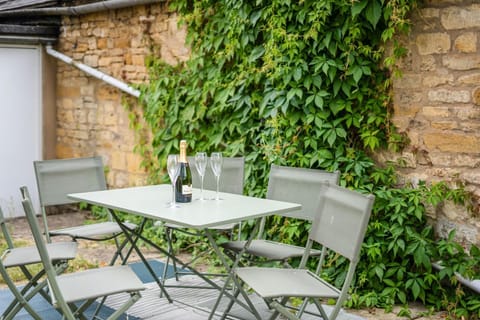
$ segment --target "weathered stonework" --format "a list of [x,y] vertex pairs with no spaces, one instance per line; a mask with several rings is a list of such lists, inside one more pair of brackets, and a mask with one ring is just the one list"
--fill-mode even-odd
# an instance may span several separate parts
[[[394,80],[393,95],[393,120],[400,131],[408,135],[410,146],[400,154],[378,154],[379,161],[395,160],[401,157],[406,160],[402,172],[402,180],[416,185],[421,179],[430,182],[442,180],[453,183],[460,179],[477,199],[476,207],[480,198],[480,57],[478,38],[480,31],[480,5],[471,0],[424,0],[424,7],[414,12],[412,33],[401,40],[410,51],[399,64],[404,76]],[[147,55],[154,55],[171,64],[188,59],[189,51],[185,46],[185,30],[178,28],[176,15],[159,4],[64,18],[59,42],[56,49],[72,58],[128,83],[142,83],[149,80],[144,62]],[[85,156],[96,154],[102,156],[108,169],[108,183],[112,188],[143,184],[146,176],[140,167],[140,157],[134,153],[135,134],[129,127],[128,114],[121,105],[123,93],[73,67],[59,62],[57,78],[57,158]],[[453,228],[457,228],[457,237],[462,241],[480,243],[480,220],[463,208],[448,203],[439,208],[430,208],[429,213],[434,222],[439,235],[444,236]]]
[[[401,131],[406,133],[410,141],[410,146],[400,155],[381,155],[380,160],[390,159],[395,160],[400,156],[407,157],[409,165],[401,170],[404,181],[415,185],[420,179],[429,182],[448,181],[453,187],[458,180],[465,182],[465,188],[475,196],[474,210],[479,213],[480,185],[480,51],[478,47],[478,36],[480,32],[480,4],[474,4],[468,0],[432,0],[424,2],[424,6],[412,16],[412,31],[404,42],[409,52],[407,59],[410,67],[406,68],[400,63],[404,78],[394,79],[394,122]],[[435,229],[440,236],[446,236],[451,229],[457,229],[457,237],[463,244],[473,243],[480,244],[480,221],[474,213],[466,211],[465,207],[444,203],[441,207],[431,210],[430,214],[435,224]]]
[[[149,80],[144,58],[153,53],[169,63],[174,64],[187,58],[190,52],[184,45],[186,31],[178,28],[176,14],[168,11],[164,4],[158,4],[101,12],[93,14],[63,18],[61,35],[56,49],[67,56],[129,84],[142,83]],[[122,98],[125,94],[113,87],[88,75],[72,66],[58,62],[57,81],[57,137],[56,152],[58,158],[64,158],[97,155],[101,155],[107,168],[107,176],[108,184],[113,187],[123,187],[145,183],[146,173],[140,168],[141,157],[133,152],[135,144],[135,133],[130,129],[128,115],[122,104]]]

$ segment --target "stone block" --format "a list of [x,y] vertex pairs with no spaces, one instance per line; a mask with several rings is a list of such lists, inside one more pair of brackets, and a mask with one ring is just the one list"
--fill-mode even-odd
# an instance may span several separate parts
[[469,120],[478,121],[479,118],[480,120],[480,108],[477,107],[472,105],[468,105],[464,106],[459,106],[452,109],[458,119],[463,120]]
[[402,106],[407,105],[418,104],[422,102],[423,98],[423,96],[421,92],[415,92],[412,90],[396,90],[398,91],[394,93],[394,104],[397,104]]
[[462,76],[461,76],[457,79],[457,83],[461,84],[472,85],[478,85],[480,82],[480,73],[472,73],[474,74],[470,74]]
[[412,129],[407,131],[407,135],[411,145],[416,146],[420,145],[421,141],[421,137],[423,136],[423,133],[421,133]]
[[55,152],[58,159],[59,158],[72,158],[74,154],[73,150],[71,145],[61,144],[57,143]]
[[129,186],[142,186],[146,184],[147,182],[147,176],[144,172],[144,174],[141,174],[129,173],[128,178],[129,178],[128,183]]
[[134,55],[132,58],[132,64],[135,65],[140,66],[144,66],[145,64],[145,57],[142,55]]
[[130,46],[130,40],[127,34],[123,36],[118,38],[114,40],[114,44],[115,48],[119,48],[123,49],[131,47]]
[[73,131],[72,132],[72,137],[76,139],[83,140],[89,140],[89,133],[84,131],[79,130],[75,130]]
[[93,68],[99,67],[98,66],[98,59],[99,59],[98,55],[85,55],[84,60],[83,58],[84,64],[85,64]]
[[[469,132],[473,134],[477,132],[480,132],[480,122],[478,121],[461,121],[460,124],[460,129],[465,132]],[[480,147],[479,148],[480,150]]]
[[120,91],[112,86],[108,85],[100,85],[102,86],[97,86],[96,94],[95,98],[101,101],[109,100],[114,101],[120,101],[121,96],[120,95]]
[[421,56],[420,66],[420,70],[423,71],[432,71],[436,70],[437,66],[437,64],[436,60],[434,56],[428,55],[430,56]]
[[125,154],[126,158],[127,167],[126,167],[128,172],[133,173],[144,173],[144,169],[141,168],[142,157],[140,155],[133,153],[130,152]]
[[476,87],[478,88],[475,88],[472,94],[472,98],[475,105],[479,106],[480,104],[480,87]]
[[97,27],[92,30],[92,35],[98,38],[104,38],[110,36],[108,33],[107,29],[103,28],[102,28]]
[[447,84],[453,84],[454,80],[454,76],[451,74],[439,74],[441,75],[423,76],[422,80],[423,78],[422,84],[427,87],[431,88]]
[[464,71],[471,70],[480,69],[480,55],[476,54],[454,54],[448,55],[442,58],[442,65],[453,70],[457,70]]
[[112,152],[111,163],[111,165],[112,169],[117,170],[123,170],[126,168],[127,164],[126,157],[125,153],[121,152]]
[[83,124],[87,123],[87,112],[86,110],[82,108],[83,109],[76,109],[73,114],[74,115],[75,123],[79,124]]
[[471,101],[471,95],[469,91],[465,90],[455,90],[441,89],[436,90],[432,90],[428,91],[428,97],[429,101],[435,102],[454,103],[467,103]]
[[420,105],[416,104],[402,105],[394,104],[394,115],[400,117],[405,117],[410,118],[412,119],[416,117],[421,108]]
[[[480,163],[480,159],[474,155],[470,154],[466,154],[435,152],[430,152],[429,154],[432,161],[432,165],[435,167],[440,167],[444,166],[460,168],[460,167],[467,168],[474,168],[479,167]],[[462,177],[460,178],[468,182],[468,177]],[[462,172],[461,176],[464,174]]]
[[89,49],[90,51],[98,49],[97,48],[97,43],[96,38],[92,37],[93,38],[89,38],[88,41]]
[[423,139],[425,145],[428,149],[430,151],[451,152],[456,153],[472,153],[479,154],[480,136],[475,136],[468,134],[456,132],[442,132],[436,131],[434,132],[429,132],[424,134]]
[[397,79],[393,82],[393,88],[396,89],[407,89],[418,88],[421,84],[422,79],[420,74],[413,74],[407,73]]
[[128,187],[128,181],[129,181],[128,177],[128,173],[124,172],[113,171],[112,173],[114,176],[114,183],[116,187],[121,188]]
[[458,36],[455,40],[454,45],[455,49],[460,52],[465,53],[475,53],[477,50],[477,37],[476,33],[471,32],[467,32]]
[[124,54],[124,60],[126,65],[131,65],[132,63],[132,53],[129,51]]
[[424,117],[429,118],[451,118],[453,114],[450,110],[450,108],[449,107],[435,106],[426,106],[424,107],[423,107],[421,112]]
[[111,64],[112,58],[108,56],[101,56],[98,61],[98,66],[101,67],[107,67]]
[[455,121],[451,121],[445,120],[447,121],[432,121],[431,125],[433,129],[444,130],[454,130],[459,128],[459,124]]
[[93,96],[95,88],[96,87],[92,84],[88,85],[84,85],[80,87],[80,91],[82,96]]
[[440,9],[436,8],[428,7],[424,8],[423,7],[420,11],[420,16],[425,19],[439,18],[440,16]]
[[57,87],[57,96],[61,98],[66,98],[70,97],[71,98],[80,96],[80,87],[76,86],[67,86],[60,84]]
[[422,55],[439,54],[446,53],[450,50],[451,46],[451,40],[449,34],[445,33],[424,33],[418,35],[416,39],[416,43],[419,54]]
[[471,4],[473,5],[463,7],[461,6],[451,6],[443,9],[440,17],[443,27],[448,30],[453,30],[473,28],[480,28],[480,4]]
[[97,38],[97,49],[103,50],[108,48],[107,43],[108,45],[108,39],[106,38]]
[[[469,170],[463,173],[462,173],[461,177],[471,184],[480,185],[480,168],[477,166],[478,167],[474,167],[474,169]],[[477,158],[477,163],[479,162]]]

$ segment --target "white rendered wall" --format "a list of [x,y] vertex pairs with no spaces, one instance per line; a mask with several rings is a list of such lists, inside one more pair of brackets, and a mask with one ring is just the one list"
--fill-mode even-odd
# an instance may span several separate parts
[[8,46],[0,44],[0,204],[6,217],[24,216],[20,200],[19,186],[25,185],[29,188],[35,207],[38,207],[38,198],[32,161],[41,159],[42,142],[41,87],[41,52],[40,47],[30,46]]

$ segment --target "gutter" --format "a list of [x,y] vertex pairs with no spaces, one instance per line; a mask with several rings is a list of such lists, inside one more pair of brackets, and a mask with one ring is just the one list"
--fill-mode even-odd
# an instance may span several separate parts
[[83,71],[89,75],[94,77],[109,84],[122,91],[138,98],[140,95],[140,91],[133,88],[122,81],[115,78],[100,71],[89,66],[75,61],[71,58],[53,49],[50,44],[45,47],[47,53],[52,56]]
[[0,33],[0,44],[37,44],[52,43],[57,41],[57,38],[48,37],[34,36],[30,36],[8,35],[1,35]]
[[164,2],[167,0],[104,0],[99,2],[68,7],[52,7],[42,8],[20,9],[4,11],[0,11],[0,17],[21,16],[48,16],[52,15],[63,16],[74,16],[91,13],[108,10],[118,9],[135,6]]

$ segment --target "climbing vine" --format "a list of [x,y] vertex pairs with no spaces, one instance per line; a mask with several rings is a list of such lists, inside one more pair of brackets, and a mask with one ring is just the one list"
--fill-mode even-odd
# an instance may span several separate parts
[[[246,178],[245,193],[264,197],[270,164],[274,164],[341,171],[341,185],[376,194],[377,199],[365,242],[350,306],[388,306],[419,300],[439,308],[448,308],[456,301],[453,315],[479,314],[479,300],[459,299],[441,280],[447,273],[440,275],[432,269],[431,260],[456,254],[461,250],[447,242],[443,244],[448,250],[441,251],[426,220],[425,207],[449,199],[460,203],[467,200],[460,186],[454,190],[441,183],[430,186],[423,184],[416,188],[398,185],[394,165],[379,166],[372,158],[372,152],[382,148],[400,149],[405,142],[390,122],[390,80],[396,72],[395,61],[404,51],[396,44],[394,35],[408,30],[408,14],[416,5],[415,0],[244,0],[176,0],[171,2],[171,10],[177,11],[188,31],[187,43],[191,50],[191,59],[173,66],[165,63],[155,56],[146,61],[150,71],[150,83],[140,86],[143,120],[150,132],[151,141],[140,143],[136,150],[144,156],[144,165],[150,172],[152,182],[165,181],[165,160],[168,153],[177,152],[180,139],[188,139],[190,151],[221,151],[227,156],[245,155],[246,159]],[[299,243],[305,241],[308,225],[303,222],[292,224],[274,216],[269,222],[275,239]],[[332,264],[325,275],[340,283],[344,274],[342,265]],[[132,122],[138,131],[143,130],[136,112],[132,109]],[[463,254],[463,260],[478,259],[478,255]],[[387,43],[392,50],[386,53]]]

